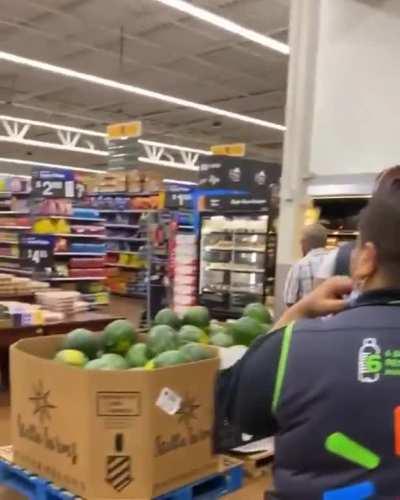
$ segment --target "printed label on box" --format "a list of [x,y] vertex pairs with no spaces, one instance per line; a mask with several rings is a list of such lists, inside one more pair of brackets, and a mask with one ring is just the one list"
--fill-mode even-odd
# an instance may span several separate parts
[[141,412],[141,402],[140,393],[136,392],[97,392],[97,416],[110,417],[133,417],[140,416]]

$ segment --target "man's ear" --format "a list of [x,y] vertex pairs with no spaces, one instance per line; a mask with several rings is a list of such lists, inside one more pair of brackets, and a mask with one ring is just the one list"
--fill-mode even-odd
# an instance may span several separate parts
[[353,272],[355,280],[364,280],[372,276],[376,272],[378,265],[378,255],[376,246],[371,242],[367,242],[358,249],[358,253],[354,266]]

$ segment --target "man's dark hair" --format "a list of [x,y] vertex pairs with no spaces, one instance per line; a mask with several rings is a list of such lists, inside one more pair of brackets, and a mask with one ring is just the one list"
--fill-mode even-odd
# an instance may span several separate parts
[[376,246],[378,253],[378,262],[382,269],[387,275],[399,280],[398,284],[400,288],[400,190],[395,190],[392,185],[392,189],[376,192],[365,209],[361,212],[359,225],[360,233],[360,239],[362,243],[371,242]]

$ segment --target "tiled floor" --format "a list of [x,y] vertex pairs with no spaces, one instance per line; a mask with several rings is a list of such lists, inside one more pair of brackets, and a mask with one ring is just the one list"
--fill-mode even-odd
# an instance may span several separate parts
[[[127,317],[138,326],[140,315],[143,310],[143,302],[125,298],[117,297],[113,297],[112,304],[108,309],[111,314]],[[259,480],[250,482],[247,486],[234,494],[226,496],[226,500],[262,500],[264,491],[266,487],[266,480],[263,478]],[[10,444],[10,436],[9,421],[10,411],[8,394],[0,393],[0,445]],[[25,497],[23,497],[7,489],[0,487],[0,500],[21,500]]]

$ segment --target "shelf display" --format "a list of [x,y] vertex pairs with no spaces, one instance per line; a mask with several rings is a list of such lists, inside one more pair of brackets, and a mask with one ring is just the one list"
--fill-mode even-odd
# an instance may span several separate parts
[[[162,205],[162,196],[157,192],[128,192],[118,191],[112,192],[112,189],[121,188],[126,185],[132,189],[133,177],[128,177],[125,171],[122,175],[108,177],[100,187],[105,192],[91,193],[80,202],[81,208],[89,206],[96,210],[102,219],[104,228],[105,246],[107,257],[105,265],[108,270],[107,285],[112,293],[137,298],[145,298],[147,293],[146,282],[148,270],[148,235],[149,223],[152,219],[152,215],[157,215]],[[140,182],[137,187],[143,187]]]
[[179,314],[184,314],[188,307],[197,304],[197,296],[198,257],[197,238],[194,229],[193,212],[185,211],[187,212],[179,211],[174,213],[173,220],[171,224],[169,243],[169,273],[171,284],[171,295],[170,302],[174,310]]
[[276,237],[269,228],[269,217],[264,214],[256,215],[204,215],[202,219],[200,241],[200,263],[199,286],[200,302],[209,307],[217,314],[224,315],[236,315],[241,312],[244,306],[250,302],[264,302],[267,283],[273,286]]

